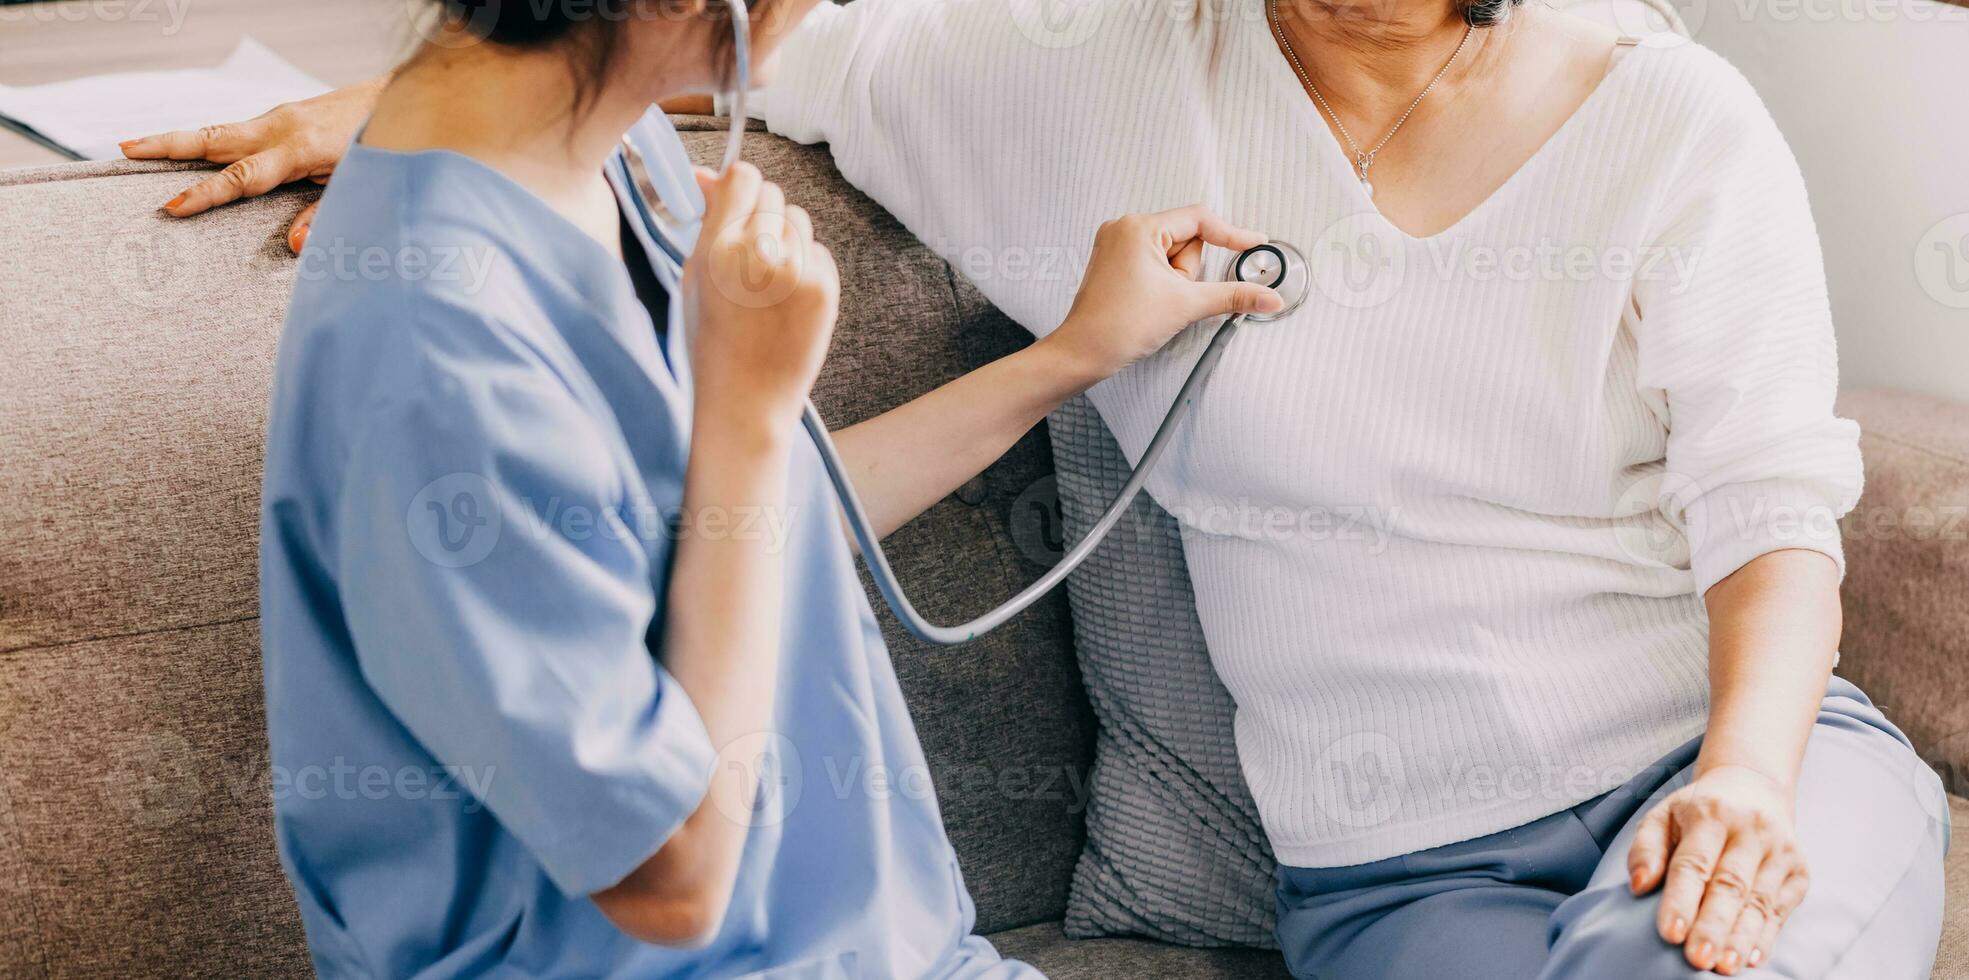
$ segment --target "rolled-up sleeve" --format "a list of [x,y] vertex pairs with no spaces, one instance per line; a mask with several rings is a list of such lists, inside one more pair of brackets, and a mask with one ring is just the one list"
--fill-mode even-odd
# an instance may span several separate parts
[[1636,281],[1635,296],[1641,385],[1662,392],[1668,415],[1666,472],[1660,504],[1666,514],[1683,522],[1690,539],[1691,567],[1699,594],[1762,554],[1784,549],[1818,550],[1845,568],[1838,520],[1855,505],[1863,485],[1857,425],[1833,414],[1838,383],[1837,356],[1820,247],[1799,167],[1772,119],[1748,83],[1737,76],[1732,90],[1715,93],[1714,108],[1666,196],[1651,247],[1659,251],[1659,268],[1673,272]]
[[803,143],[824,142],[837,132],[840,123],[854,118],[860,109],[850,101],[854,94],[848,88],[848,73],[859,51],[862,30],[867,22],[865,9],[822,2],[810,11],[793,33],[782,40],[775,54],[774,73],[769,82],[748,95],[748,115],[766,122],[772,132]]
[[662,625],[651,565],[666,559],[662,535],[651,535],[624,500],[618,464],[600,425],[555,376],[517,350],[453,353],[446,367],[423,370],[418,390],[378,410],[350,454],[345,496],[336,512],[336,578],[363,677],[399,722],[443,765],[457,768],[488,811],[533,854],[563,893],[579,897],[613,886],[659,849],[704,799],[715,754],[691,698],[661,667],[652,644]]

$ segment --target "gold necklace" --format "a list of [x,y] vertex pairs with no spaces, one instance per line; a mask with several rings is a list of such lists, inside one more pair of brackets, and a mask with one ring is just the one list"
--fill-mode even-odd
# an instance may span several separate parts
[[1435,76],[1416,97],[1401,116],[1372,149],[1363,151],[1309,76],[1286,35],[1277,13],[1277,0],[1269,0],[1268,11],[1274,33],[1298,76],[1321,108],[1331,119],[1353,153],[1358,179],[1371,199],[1375,191],[1368,175],[1377,154],[1396,134],[1420,103],[1441,80],[1460,55],[1474,32],[1474,25],[1466,25],[1466,31],[1456,49]]

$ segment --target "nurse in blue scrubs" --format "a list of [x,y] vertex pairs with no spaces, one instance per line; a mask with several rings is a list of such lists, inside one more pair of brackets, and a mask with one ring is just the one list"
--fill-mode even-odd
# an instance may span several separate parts
[[[970,933],[975,915],[928,787],[928,772],[816,455],[796,425],[836,319],[837,277],[806,216],[750,166],[694,175],[655,100],[718,87],[729,49],[728,23],[711,12],[632,4],[600,17],[587,5],[453,2],[442,32],[398,72],[336,174],[303,255],[278,357],[266,461],[261,561],[264,658],[279,845],[322,977],[1009,977],[1033,974]],[[1187,323],[1224,312],[1276,308],[1269,290],[1197,281],[1203,243],[1238,249],[1262,240],[1193,207],[1117,220],[1100,230],[1074,312],[1047,338],[899,409],[838,434],[875,522],[892,530],[980,470],[1060,402],[1156,348]],[[704,217],[679,264],[632,214],[619,143],[629,135],[670,209]],[[767,0],[755,14],[758,64],[814,0]]]

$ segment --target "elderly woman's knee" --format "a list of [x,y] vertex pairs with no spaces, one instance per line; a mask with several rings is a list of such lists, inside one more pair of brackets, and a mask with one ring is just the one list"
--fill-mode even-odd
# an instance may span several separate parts
[[1660,936],[1657,925],[1658,893],[1636,897],[1622,885],[1591,888],[1567,900],[1554,915],[1551,954],[1539,980],[1596,980],[1612,976],[1639,980],[1688,980],[1716,975],[1690,965],[1682,947],[1671,944]]

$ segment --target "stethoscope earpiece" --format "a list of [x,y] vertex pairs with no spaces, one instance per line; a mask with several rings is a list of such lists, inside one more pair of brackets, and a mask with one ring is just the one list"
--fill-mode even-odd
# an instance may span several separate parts
[[1305,300],[1310,280],[1306,260],[1295,247],[1282,241],[1269,241],[1239,253],[1232,261],[1226,275],[1227,280],[1248,282],[1274,289],[1284,300],[1284,306],[1277,312],[1269,314],[1246,314],[1244,319],[1254,322],[1267,322],[1277,320],[1295,311]]

